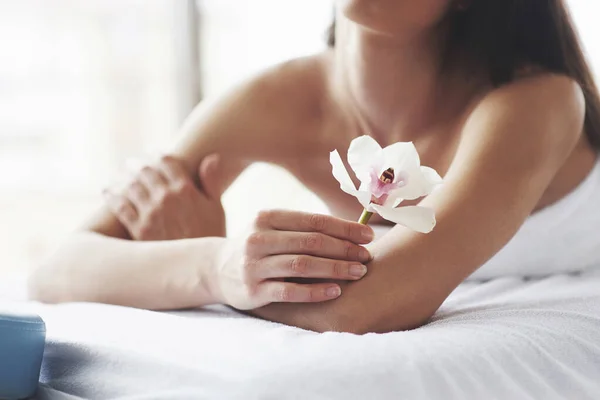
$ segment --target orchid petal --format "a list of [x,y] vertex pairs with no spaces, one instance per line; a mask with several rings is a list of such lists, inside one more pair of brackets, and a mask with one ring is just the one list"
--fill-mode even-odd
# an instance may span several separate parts
[[348,162],[358,179],[362,182],[370,182],[371,179],[370,174],[372,168],[375,167],[379,170],[381,168],[382,152],[381,146],[370,136],[365,135],[352,140],[348,150]]
[[371,207],[371,194],[368,192],[360,191],[356,191],[354,195],[352,196],[356,197],[359,202],[363,207],[363,208],[369,210],[367,211],[373,212],[373,211]]
[[368,208],[370,203],[371,195],[369,192],[365,191],[357,190],[337,150],[335,150],[330,153],[330,162],[332,166],[332,173],[335,179],[340,183],[340,187],[344,192],[357,198],[360,203],[364,208]]
[[330,153],[330,162],[332,166],[332,173],[334,177],[340,184],[341,189],[348,194],[352,194],[357,191],[355,186],[343,163],[343,162],[337,150],[335,150]]
[[[397,198],[395,199],[394,199],[392,204],[391,205],[392,208],[395,208],[399,206],[405,199],[401,198]],[[385,204],[385,206],[388,206],[388,204]]]
[[376,205],[372,205],[372,207],[382,218],[404,226],[415,231],[423,233],[428,233],[432,231],[436,224],[436,221],[434,212],[431,208],[416,206],[410,206],[395,208],[390,208]]
[[434,188],[438,185],[439,185],[444,181],[441,177],[434,169],[429,167],[421,166],[420,168],[423,175],[429,182],[433,187]]
[[[438,175],[436,171],[428,167],[420,167],[409,172],[406,185],[392,191],[389,195],[388,200],[389,200],[388,205],[393,201],[394,207],[398,205],[403,200],[414,200],[431,194],[435,188],[437,186],[442,183],[442,178]],[[403,199],[399,201],[398,199]]]
[[382,152],[384,163],[383,169],[393,168],[396,174],[398,174],[403,171],[411,172],[420,166],[420,159],[417,150],[412,142],[397,142],[383,149]]
[[406,199],[400,197],[394,196],[394,195],[393,191],[388,197],[384,203],[383,206],[387,208],[395,208]]

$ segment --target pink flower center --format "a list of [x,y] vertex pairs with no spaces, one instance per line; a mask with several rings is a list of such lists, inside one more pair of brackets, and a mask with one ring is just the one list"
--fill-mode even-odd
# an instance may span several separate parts
[[393,168],[388,168],[379,176],[377,176],[378,173],[376,169],[372,168],[370,173],[371,177],[371,181],[369,187],[369,189],[372,195],[371,202],[378,205],[383,205],[387,199],[390,192],[394,190],[402,187],[407,184],[407,177],[405,173],[401,171],[397,177]]

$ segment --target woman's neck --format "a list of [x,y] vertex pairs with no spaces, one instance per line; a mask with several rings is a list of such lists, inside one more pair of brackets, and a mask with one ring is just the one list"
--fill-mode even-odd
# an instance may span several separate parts
[[361,134],[369,134],[384,142],[388,141],[409,140],[432,123],[444,91],[445,83],[442,78],[442,45],[437,34],[396,38],[374,34],[338,15],[334,68],[334,90],[344,111],[355,119]]

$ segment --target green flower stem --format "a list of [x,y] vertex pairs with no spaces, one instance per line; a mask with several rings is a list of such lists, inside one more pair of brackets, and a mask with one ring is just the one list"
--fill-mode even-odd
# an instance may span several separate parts
[[373,214],[373,213],[368,211],[365,209],[364,209],[358,221],[358,223],[365,225],[367,225],[369,221]]

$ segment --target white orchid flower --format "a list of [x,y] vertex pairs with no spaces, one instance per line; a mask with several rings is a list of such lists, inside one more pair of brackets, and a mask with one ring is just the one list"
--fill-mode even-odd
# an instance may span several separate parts
[[365,223],[372,214],[376,213],[385,219],[423,233],[428,233],[433,229],[436,223],[434,211],[430,208],[418,206],[410,206],[398,207],[402,201],[417,199],[430,194],[442,181],[438,173],[432,168],[421,166],[418,153],[412,142],[398,142],[382,149],[380,145],[372,138],[365,135],[352,140],[348,152],[348,162],[361,184],[357,190],[337,150],[330,152],[330,159],[333,175],[343,191],[357,198],[365,210],[359,222]]

